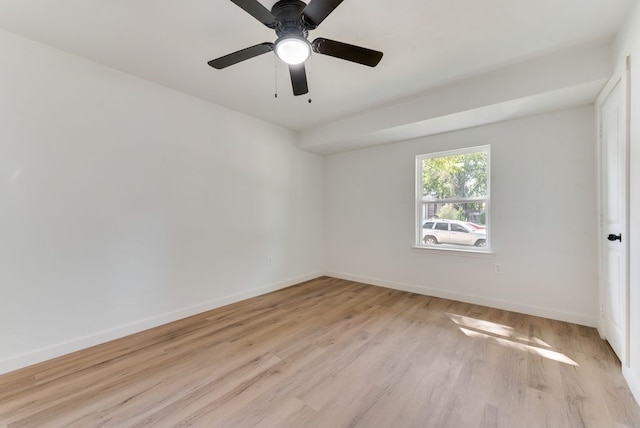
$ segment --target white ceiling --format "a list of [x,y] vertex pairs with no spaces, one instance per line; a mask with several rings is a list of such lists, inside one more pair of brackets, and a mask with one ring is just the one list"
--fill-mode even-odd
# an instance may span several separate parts
[[[220,105],[296,130],[310,129],[363,111],[401,101],[443,84],[530,59],[543,54],[614,36],[634,0],[345,0],[308,38],[325,37],[382,51],[385,55],[377,68],[371,68],[314,53],[308,66],[310,95],[297,97],[292,96],[287,69],[269,53],[222,70],[215,70],[207,65],[208,60],[257,43],[275,40],[275,34],[228,0],[0,0],[0,28]],[[276,1],[262,0],[262,4],[269,9]],[[276,70],[279,97],[275,99]]]

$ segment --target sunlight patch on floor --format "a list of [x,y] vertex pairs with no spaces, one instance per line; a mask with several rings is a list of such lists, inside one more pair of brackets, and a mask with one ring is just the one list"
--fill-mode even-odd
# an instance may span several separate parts
[[450,319],[457,324],[460,330],[469,337],[480,338],[490,340],[497,344],[519,350],[525,352],[531,352],[544,358],[575,366],[579,366],[576,362],[564,354],[553,350],[551,346],[538,337],[529,338],[515,334],[514,328],[509,326],[455,314],[447,313]]

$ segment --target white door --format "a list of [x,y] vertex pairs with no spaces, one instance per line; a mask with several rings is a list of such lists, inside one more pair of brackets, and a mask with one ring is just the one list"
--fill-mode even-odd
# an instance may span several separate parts
[[607,86],[599,99],[601,147],[601,182],[602,188],[601,195],[602,235],[603,249],[601,253],[603,297],[603,333],[620,359],[623,365],[627,365],[629,301],[627,267],[628,263],[627,190],[628,186],[627,157],[627,100],[626,69]]

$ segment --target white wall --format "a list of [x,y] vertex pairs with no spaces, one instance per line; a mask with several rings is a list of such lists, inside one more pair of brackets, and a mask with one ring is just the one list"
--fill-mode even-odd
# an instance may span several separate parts
[[623,371],[636,399],[640,404],[640,3],[636,3],[635,8],[629,15],[625,24],[616,42],[616,63],[622,63],[627,55],[631,55],[631,63],[630,138],[630,235],[629,239],[630,245],[630,341],[630,362],[629,367],[624,367]]
[[323,271],[323,159],[298,150],[289,131],[0,31],[0,217],[0,373],[227,303],[317,276]]
[[[325,164],[326,186],[325,216],[326,268],[330,275],[422,293],[519,311],[594,326],[597,322],[597,236],[595,144],[593,108],[589,106],[345,153],[328,156]],[[491,143],[492,181],[492,243],[494,255],[466,255],[414,249],[414,165],[415,155]],[[494,262],[502,264],[503,274],[494,274]]]

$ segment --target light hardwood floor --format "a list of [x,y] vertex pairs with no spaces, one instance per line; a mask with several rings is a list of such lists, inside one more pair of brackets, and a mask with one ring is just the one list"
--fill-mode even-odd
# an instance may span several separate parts
[[640,427],[640,411],[622,377],[619,362],[594,329],[515,313],[330,278],[320,278],[290,288],[228,306],[2,376],[0,376],[0,427],[165,427],[184,426],[211,427],[493,427]]

